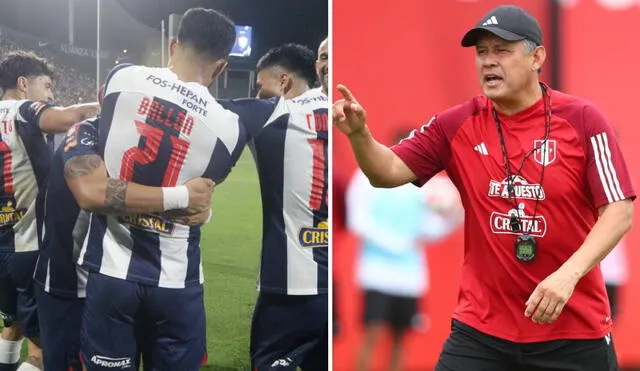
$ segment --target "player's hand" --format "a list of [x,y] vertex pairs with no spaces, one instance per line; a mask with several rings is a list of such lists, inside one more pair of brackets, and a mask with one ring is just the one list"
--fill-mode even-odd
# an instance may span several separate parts
[[344,98],[337,101],[333,104],[333,124],[342,132],[348,136],[362,132],[366,127],[366,112],[362,106],[357,101],[350,91],[344,86],[344,85],[338,84],[337,89]]
[[185,183],[185,185],[189,191],[189,206],[186,210],[187,214],[197,214],[209,210],[211,206],[211,199],[215,184],[212,180],[204,178],[194,178]]
[[539,284],[526,302],[525,316],[531,318],[534,323],[543,324],[555,322],[571,296],[578,281],[577,276],[567,269],[560,268],[545,279]]
[[208,223],[211,217],[212,209],[208,209],[196,214],[176,213],[165,213],[164,216],[167,217],[168,215],[168,219],[173,222],[189,226],[201,226]]

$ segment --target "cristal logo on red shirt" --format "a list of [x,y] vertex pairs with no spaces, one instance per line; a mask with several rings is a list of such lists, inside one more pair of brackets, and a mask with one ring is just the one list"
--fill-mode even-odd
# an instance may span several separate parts
[[534,220],[533,215],[527,215],[525,212],[525,207],[524,203],[520,203],[517,209],[512,209],[505,213],[493,212],[491,215],[490,221],[492,232],[496,234],[509,234],[520,235],[521,233],[517,232],[513,232],[511,228],[510,221],[512,215],[519,216],[520,230],[523,233],[528,233],[536,237],[544,237],[547,229],[547,224],[544,216],[536,215]]
[[[513,186],[513,193],[511,196],[517,199],[544,200],[545,198],[545,193],[540,184],[529,184],[522,176],[512,175],[511,178],[511,183]],[[491,197],[500,197],[508,199],[509,198],[508,187],[509,182],[507,177],[504,180],[500,181],[491,180],[490,182],[488,195]]]

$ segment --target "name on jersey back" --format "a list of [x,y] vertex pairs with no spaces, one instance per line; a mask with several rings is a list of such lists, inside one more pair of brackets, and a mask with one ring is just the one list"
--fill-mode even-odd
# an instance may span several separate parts
[[152,100],[144,96],[138,108],[138,114],[147,116],[147,121],[160,127],[164,126],[164,127],[175,130],[175,134],[182,133],[189,137],[194,126],[194,121],[193,117],[187,115],[186,111],[182,109],[175,109],[170,105],[160,102],[155,99]]

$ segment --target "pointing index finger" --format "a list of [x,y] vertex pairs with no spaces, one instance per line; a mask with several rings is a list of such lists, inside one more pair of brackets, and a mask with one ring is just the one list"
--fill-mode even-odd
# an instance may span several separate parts
[[352,102],[357,102],[356,100],[350,91],[347,87],[341,84],[338,84],[337,89],[343,96],[344,98],[345,99]]

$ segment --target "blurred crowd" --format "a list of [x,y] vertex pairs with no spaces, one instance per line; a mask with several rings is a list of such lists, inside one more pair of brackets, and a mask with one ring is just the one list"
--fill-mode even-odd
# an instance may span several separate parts
[[47,59],[55,68],[56,78],[54,84],[55,104],[64,106],[79,103],[96,101],[96,82],[94,78],[80,70],[76,67],[71,65],[56,52],[47,48],[42,48],[35,50],[18,45],[6,39],[0,39],[0,55],[4,55],[12,51],[17,50],[33,51],[39,56]]

